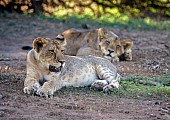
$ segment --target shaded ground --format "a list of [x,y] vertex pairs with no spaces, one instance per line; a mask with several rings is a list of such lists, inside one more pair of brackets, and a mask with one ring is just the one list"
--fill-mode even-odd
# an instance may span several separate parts
[[[9,15],[4,17],[0,16],[0,86],[0,120],[12,119],[34,120],[59,119],[97,119],[95,120],[104,119],[126,119],[155,120],[157,119],[166,120],[170,119],[170,98],[163,98],[158,96],[155,98],[145,98],[135,99],[125,95],[113,95],[115,94],[108,95],[101,93],[103,92],[92,91],[88,88],[64,88],[61,90],[56,92],[53,99],[46,99],[35,96],[30,96],[23,93],[23,83],[26,73],[26,57],[27,51],[20,50],[23,45],[31,45],[33,39],[38,36],[45,37],[54,37],[56,34],[70,28],[63,23],[51,22],[44,20],[40,20],[29,16]],[[169,75],[170,71],[170,31],[145,31],[137,30],[129,31],[125,30],[113,29],[113,31],[121,37],[126,38],[130,38],[134,41],[133,54],[134,58],[133,61],[127,62],[121,62],[116,64],[122,76],[137,75],[142,76],[146,76]]]

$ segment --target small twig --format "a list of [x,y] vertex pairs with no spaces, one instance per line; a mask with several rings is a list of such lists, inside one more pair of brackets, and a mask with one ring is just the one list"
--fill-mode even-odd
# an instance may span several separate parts
[[127,81],[131,81],[141,84],[145,84],[146,86],[146,84],[150,85],[159,86],[166,86],[164,84],[157,82],[149,80],[142,80],[144,79],[140,80],[136,80],[135,78],[131,77],[122,77],[121,80]]
[[165,86],[170,86],[170,82],[166,83],[162,84]]
[[164,86],[164,85],[158,82],[150,81],[152,80],[139,80],[138,82],[141,84],[147,84],[157,86]]
[[170,114],[170,111],[166,109],[162,108],[160,110],[166,113]]

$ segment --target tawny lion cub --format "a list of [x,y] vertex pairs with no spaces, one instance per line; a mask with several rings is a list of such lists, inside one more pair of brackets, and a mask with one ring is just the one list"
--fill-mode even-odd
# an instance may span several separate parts
[[103,90],[104,92],[108,92],[119,88],[119,81],[120,77],[115,66],[112,63],[105,59],[97,57],[91,56],[82,57],[70,56],[64,56],[62,52],[63,52],[65,44],[60,42],[52,40],[47,40],[43,38],[36,38],[33,42],[33,49],[28,52],[27,59],[27,74],[26,78],[24,82],[24,92],[28,94],[34,94],[34,93],[38,95],[48,97],[53,96],[54,92],[65,86],[69,86],[78,87],[87,86],[91,85],[91,87],[99,90]]
[[56,38],[61,41],[64,41],[68,44],[65,46],[65,53],[63,53],[67,55],[82,56],[91,55],[105,58],[113,62],[120,61],[118,60],[128,61],[132,60],[132,51],[133,41],[129,39],[121,39],[114,33],[110,30],[103,28],[96,29],[92,30],[81,30],[75,29],[71,28],[73,29],[69,29],[58,35],[57,36]]

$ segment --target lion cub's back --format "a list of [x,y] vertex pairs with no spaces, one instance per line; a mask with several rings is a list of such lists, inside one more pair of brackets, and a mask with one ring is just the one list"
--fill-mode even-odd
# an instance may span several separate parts
[[95,72],[95,70],[94,66],[90,63],[86,61],[86,60],[79,57],[73,56],[67,56],[66,59],[66,64],[63,70],[62,71],[61,76],[61,80],[63,84],[63,86],[75,86],[73,87],[87,86],[93,83],[97,76]]
[[62,69],[61,78],[62,83],[63,81],[63,86],[75,86],[73,87],[86,86],[91,85],[97,78],[98,80],[97,71],[96,73],[96,68],[99,64],[100,65],[111,70],[114,73],[118,72],[117,71],[116,67],[109,61],[103,58],[91,56],[80,57],[72,56],[66,56],[66,64],[63,70]]
[[88,56],[84,56],[83,60],[84,58],[86,62],[87,61],[89,63],[96,65],[101,65],[101,66],[111,70],[112,72],[116,73],[117,71],[117,70],[116,66],[107,59],[103,58],[90,55]]

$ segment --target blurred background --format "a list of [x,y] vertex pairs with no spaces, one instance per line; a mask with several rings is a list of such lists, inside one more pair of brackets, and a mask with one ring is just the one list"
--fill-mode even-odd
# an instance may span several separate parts
[[[169,21],[170,17],[170,0],[1,0],[0,3],[0,13],[12,13],[14,12],[28,14],[35,14],[47,16],[54,17],[58,19],[66,20],[70,19],[73,21],[78,19],[82,19],[85,21],[89,21],[96,22],[96,21],[102,24],[112,23],[116,23],[115,25],[119,24],[120,28],[122,24],[126,28],[125,23],[128,23],[129,21],[133,21],[134,25],[134,27],[139,27],[139,28],[146,25],[147,24],[151,24],[149,25],[153,26],[156,24],[160,24],[156,22],[163,21],[163,25],[160,25],[160,29],[169,29],[166,25],[170,23]],[[143,24],[136,24],[134,23],[139,23],[140,22]]]
[[73,15],[86,15],[96,17],[106,16],[111,17],[111,16],[115,17],[119,17],[124,14],[130,17],[153,17],[158,20],[162,17],[170,17],[170,0],[1,0],[0,3],[1,9],[2,7],[1,12],[5,12],[6,11],[10,12],[27,13],[43,13],[46,15],[52,15],[60,17]]

